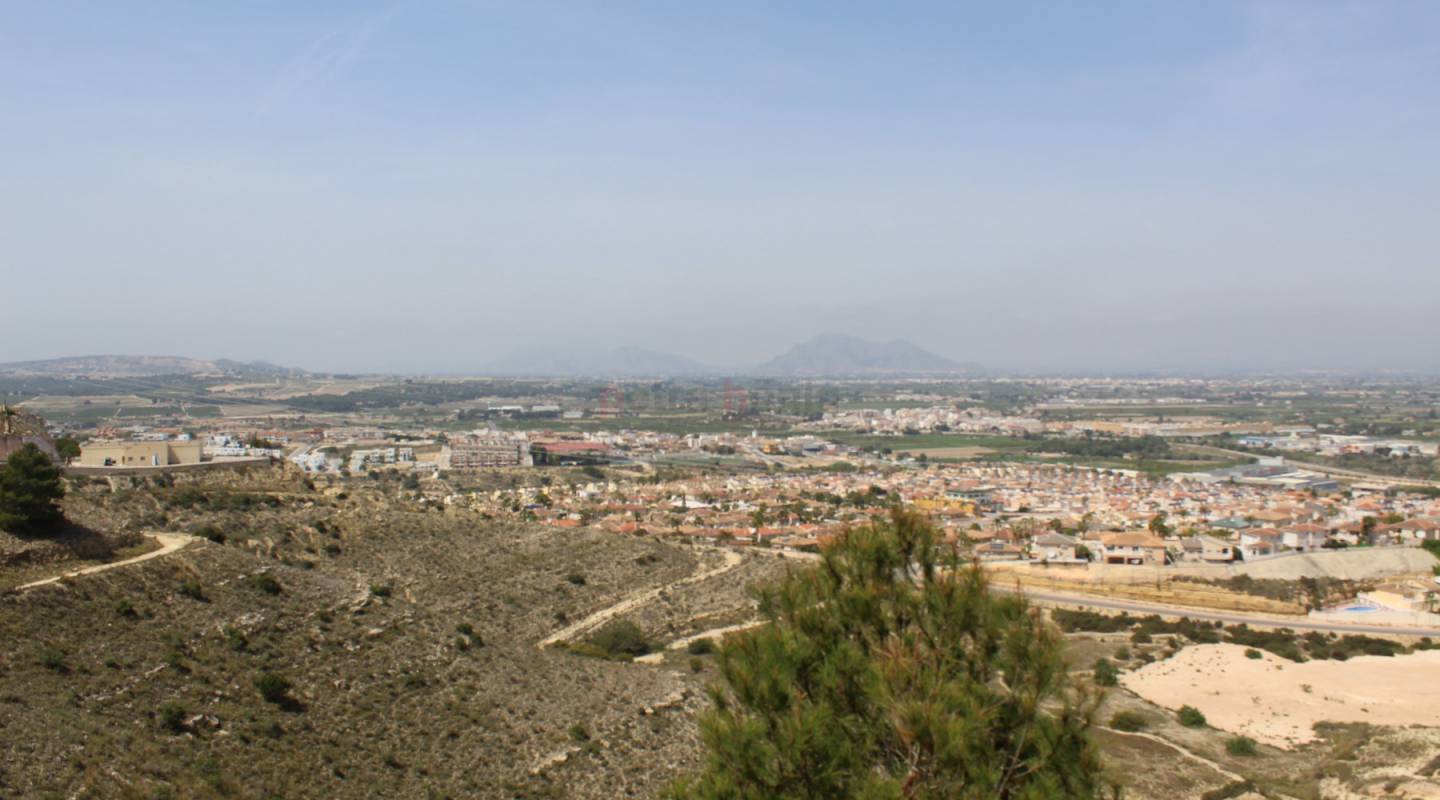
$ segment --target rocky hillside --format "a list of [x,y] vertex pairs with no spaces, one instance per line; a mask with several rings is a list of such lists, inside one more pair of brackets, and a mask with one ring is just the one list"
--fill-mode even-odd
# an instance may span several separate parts
[[[664,646],[753,619],[747,586],[774,578],[792,562],[777,555],[694,548],[649,537],[496,522],[400,491],[398,481],[360,479],[318,489],[292,469],[261,467],[235,471],[75,482],[65,504],[76,524],[125,552],[146,531],[190,532],[192,543],[147,560],[0,596],[0,798],[191,798],[270,797],[603,798],[659,796],[673,779],[701,763],[696,716],[706,705],[704,687],[716,679],[713,655]],[[1288,751],[1262,744],[1252,752],[1232,752],[1232,731],[1189,722],[1125,689],[1123,677],[1096,712],[1096,739],[1127,798],[1434,797],[1440,772],[1440,730],[1350,724],[1317,726],[1318,741]],[[1087,683],[1106,665],[1123,675],[1220,635],[1206,625],[1148,619],[1116,628],[1101,615],[1081,615],[1099,627],[1070,626],[1067,661]],[[58,573],[65,565],[39,560],[0,566],[0,588]],[[661,649],[637,662],[606,657],[605,632],[625,629],[611,641]],[[554,647],[539,644],[571,629]]]
[[[362,493],[340,498],[314,492],[185,486],[111,487],[91,484],[76,493],[91,521],[124,506],[153,522],[210,536],[170,556],[0,598],[0,797],[82,796],[101,797],[646,797],[698,762],[693,714],[701,706],[709,659],[694,668],[683,651],[654,665],[608,660],[535,644],[546,635],[625,596],[674,583],[718,558],[644,538],[498,523]],[[686,588],[669,601],[679,616],[703,618],[746,608],[743,580],[717,581]],[[648,611],[639,621],[651,639],[694,630],[694,624]]]

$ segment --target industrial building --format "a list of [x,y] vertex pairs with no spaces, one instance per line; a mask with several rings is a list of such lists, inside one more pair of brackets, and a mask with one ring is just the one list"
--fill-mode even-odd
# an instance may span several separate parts
[[76,464],[89,467],[146,467],[197,464],[201,463],[203,444],[197,440],[135,441],[111,441],[91,441],[82,446],[81,454]]

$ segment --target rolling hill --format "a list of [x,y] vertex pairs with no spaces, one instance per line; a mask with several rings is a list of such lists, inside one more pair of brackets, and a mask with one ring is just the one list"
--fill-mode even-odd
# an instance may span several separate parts
[[0,374],[33,377],[68,378],[82,377],[101,378],[127,378],[163,375],[221,375],[251,377],[274,377],[304,374],[303,370],[284,367],[261,361],[243,362],[226,359],[206,360],[178,356],[90,355],[0,364]]

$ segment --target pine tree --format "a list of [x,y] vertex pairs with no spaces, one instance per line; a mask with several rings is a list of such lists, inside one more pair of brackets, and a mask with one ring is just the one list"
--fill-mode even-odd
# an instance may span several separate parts
[[23,533],[45,533],[57,527],[63,518],[58,502],[64,494],[60,470],[43,451],[33,444],[27,444],[10,455],[0,472],[0,529]]
[[1021,598],[990,593],[978,565],[962,565],[952,553],[943,553],[934,526],[916,513],[896,508],[888,520],[845,532],[825,550],[819,566],[791,572],[779,584],[759,591],[760,607],[769,624],[727,638],[717,660],[725,684],[711,688],[712,707],[700,721],[709,761],[700,774],[672,788],[673,798],[769,800],[780,798],[1002,798],[1021,800],[1098,797],[1106,791],[1098,754],[1088,735],[1095,699],[1070,681],[1063,662],[1061,635]]

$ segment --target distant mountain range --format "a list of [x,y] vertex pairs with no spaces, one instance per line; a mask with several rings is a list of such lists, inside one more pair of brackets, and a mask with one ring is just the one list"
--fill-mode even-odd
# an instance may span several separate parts
[[690,377],[730,374],[749,374],[783,377],[809,377],[939,375],[976,374],[984,370],[977,365],[958,363],[927,351],[907,341],[876,342],[839,334],[824,334],[799,344],[758,366],[725,368],[710,365],[676,354],[631,347],[600,351],[560,351],[547,349],[523,351],[483,369],[483,374],[519,376]]
[[[812,338],[759,365],[718,367],[681,355],[637,347],[606,349],[529,349],[482,367],[478,374],[517,377],[698,377],[743,374],[782,377],[844,377],[974,375],[984,371],[978,365],[955,362],[903,340],[879,342],[831,333]],[[262,361],[209,360],[172,356],[92,355],[0,364],[0,375],[59,378],[130,378],[170,375],[217,376],[244,379],[267,379],[312,374]]]
[[790,376],[848,376],[974,374],[983,370],[977,365],[959,363],[930,352],[904,340],[877,342],[839,334],[830,333],[817,336],[760,365],[756,370],[759,374]]
[[292,369],[261,361],[243,362],[226,359],[206,360],[183,357],[167,356],[92,355],[0,364],[0,374],[16,376],[62,378],[88,377],[99,378],[129,378],[168,375],[218,375],[251,378],[268,378],[305,374],[303,370]]

